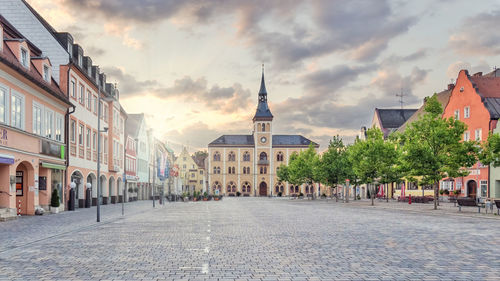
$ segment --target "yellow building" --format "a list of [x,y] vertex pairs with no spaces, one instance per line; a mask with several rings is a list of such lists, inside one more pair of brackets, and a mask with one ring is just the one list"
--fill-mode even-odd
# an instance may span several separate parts
[[319,145],[300,135],[273,135],[273,116],[268,106],[267,95],[263,72],[258,97],[258,104],[256,112],[253,118],[253,130],[251,135],[223,135],[216,139],[208,145],[208,181],[211,194],[218,194],[233,196],[239,193],[243,196],[267,196],[280,194],[284,196],[303,193],[308,194],[317,193],[318,184],[310,185],[296,186],[286,183],[279,183],[275,173],[281,164],[288,164],[289,156],[294,152],[306,150],[311,142],[317,149]]
[[189,193],[192,195],[194,191],[203,192],[205,191],[204,186],[205,173],[203,168],[198,166],[194,160],[189,154],[186,148],[184,147],[181,153],[178,157],[175,162],[179,168],[179,177],[182,182],[182,192]]

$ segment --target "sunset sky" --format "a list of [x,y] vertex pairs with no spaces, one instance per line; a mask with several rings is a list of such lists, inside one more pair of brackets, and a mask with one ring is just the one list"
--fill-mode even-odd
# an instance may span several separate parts
[[255,112],[261,72],[261,63],[265,64],[266,84],[271,111],[274,115],[274,134],[301,134],[321,144],[320,150],[325,149],[331,136],[339,134],[351,142],[362,125],[369,125],[375,108],[399,107],[397,92],[404,91],[406,108],[419,107],[424,97],[445,89],[461,68],[487,72],[500,65],[500,3],[496,1],[454,1],[368,1],[242,1],[88,0],[27,0],[56,30],[70,32],[91,58],[107,75],[109,82],[117,82],[121,95],[121,102],[128,113],[145,112],[149,126],[153,127],[157,136],[166,141],[178,152],[181,144],[188,145],[191,151],[206,148],[207,144],[222,134],[251,134],[251,117]]

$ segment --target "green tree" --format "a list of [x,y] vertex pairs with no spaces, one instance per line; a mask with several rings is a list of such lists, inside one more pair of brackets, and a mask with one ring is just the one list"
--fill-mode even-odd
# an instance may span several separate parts
[[492,165],[496,167],[500,166],[500,134],[496,133],[490,133],[486,142],[483,142],[481,146],[481,153],[479,154],[479,158],[482,163],[488,165]]
[[56,208],[60,206],[60,199],[57,187],[52,190],[51,199],[51,207],[52,207]]
[[451,117],[446,119],[442,118],[443,109],[437,99],[436,94],[432,97],[427,99],[424,109],[426,113],[417,120],[409,125],[405,132],[402,140],[403,142],[402,161],[407,170],[407,175],[411,177],[420,177],[421,184],[432,184],[434,191],[434,209],[437,209],[438,189],[438,184],[440,180],[446,177],[455,177],[466,176],[469,172],[463,167],[471,167],[477,160],[477,143],[472,141],[462,141],[463,135],[466,129],[466,125],[462,122]]
[[324,152],[320,160],[318,168],[318,174],[321,182],[335,189],[336,193],[336,201],[338,201],[338,190],[337,185],[344,182],[352,174],[352,170],[349,164],[349,160],[347,156],[347,148],[344,144],[341,138],[338,135],[333,137],[329,144],[328,150]]
[[307,184],[311,184],[315,182],[319,182],[320,178],[321,178],[319,170],[319,157],[313,145],[311,144],[308,149],[299,153],[293,153],[290,157],[288,166],[284,165],[281,165],[277,173],[279,181],[285,181],[295,185]]
[[367,136],[366,140],[357,140],[353,145],[348,148],[349,161],[352,166],[354,173],[360,182],[368,184],[370,191],[371,204],[374,205],[375,184],[378,183],[388,183],[397,177],[397,158],[398,154],[395,144],[391,141],[384,141],[383,134],[380,129],[376,128],[367,129]]

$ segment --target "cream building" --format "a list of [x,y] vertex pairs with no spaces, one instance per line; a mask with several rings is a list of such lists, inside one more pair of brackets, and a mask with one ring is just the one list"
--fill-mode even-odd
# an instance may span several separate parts
[[182,193],[190,193],[191,195],[196,191],[200,192],[204,192],[204,169],[200,168],[188,152],[185,146],[181,153],[178,157],[175,162],[179,168],[179,177],[182,182]]
[[276,172],[281,164],[287,164],[290,155],[294,152],[306,150],[311,143],[318,149],[319,145],[300,135],[273,135],[273,116],[267,104],[267,94],[263,72],[258,97],[258,104],[256,112],[253,118],[253,132],[249,135],[224,135],[216,139],[208,145],[208,181],[211,194],[218,194],[233,196],[239,192],[244,196],[262,196],[277,195],[281,192],[282,196],[287,196],[300,193],[311,194],[318,191],[318,185],[311,186],[307,185],[296,186],[286,183],[278,183]]

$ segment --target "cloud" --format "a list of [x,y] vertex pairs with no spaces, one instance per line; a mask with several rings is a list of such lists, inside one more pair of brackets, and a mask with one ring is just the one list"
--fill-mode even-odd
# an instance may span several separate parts
[[102,56],[106,54],[106,50],[102,48],[94,46],[90,46],[86,48],[85,51],[90,56],[94,57],[98,57]]
[[449,39],[449,46],[461,55],[480,56],[494,56],[500,54],[500,37],[498,33],[498,26],[500,26],[500,10],[494,10],[496,11],[481,13],[476,15],[465,20],[459,29],[452,34]]
[[469,62],[459,61],[453,63],[449,65],[446,71],[446,74],[449,79],[456,79],[458,76],[459,71],[463,69],[468,70],[470,74],[473,74],[478,72],[482,72],[486,73],[490,71],[491,69],[489,65],[486,61],[482,60],[481,60],[478,65],[472,66]]
[[248,110],[251,104],[250,100],[251,94],[248,89],[243,89],[241,84],[235,82],[232,86],[226,87],[222,87],[216,84],[209,87],[206,79],[202,77],[195,80],[191,76],[186,76],[180,79],[174,80],[172,87],[166,87],[155,80],[139,80],[132,75],[125,72],[121,69],[116,67],[107,67],[102,70],[107,74],[108,78],[117,80],[120,91],[121,97],[124,98],[147,94],[166,99],[181,98],[188,102],[200,103],[212,110],[218,111],[224,114]]
[[[169,20],[189,27],[190,30],[228,18],[234,21],[236,35],[244,45],[250,48],[253,55],[258,61],[270,61],[281,68],[299,67],[306,60],[336,53],[342,53],[357,61],[369,61],[374,59],[384,50],[391,39],[406,32],[417,21],[415,16],[401,16],[393,12],[389,1],[334,1],[326,0],[307,3],[300,1],[248,1],[244,0],[226,1],[222,0],[204,1],[171,1],[160,0],[138,1],[133,0],[115,1],[94,0],[90,1],[65,0],[68,5],[91,16],[99,15],[106,20],[108,32],[113,33],[117,30],[121,32],[125,44],[136,48],[140,42],[128,37],[128,29],[135,24],[144,25]],[[275,24],[271,25],[266,24],[267,19],[272,19]]]

